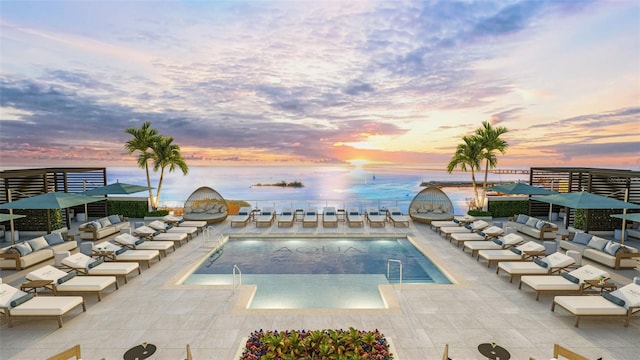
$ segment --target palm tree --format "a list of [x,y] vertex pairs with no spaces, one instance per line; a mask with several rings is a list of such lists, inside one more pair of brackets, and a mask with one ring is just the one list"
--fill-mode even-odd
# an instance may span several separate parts
[[[139,151],[140,153],[137,160],[137,163],[140,168],[144,168],[146,172],[147,182],[149,189],[149,198],[153,199],[148,162],[151,158],[152,154],[150,151],[153,145],[161,137],[156,129],[150,128],[151,124],[151,121],[146,121],[139,129],[134,126],[125,129],[125,133],[132,135],[134,137],[125,143],[125,147],[129,155],[133,154],[134,152]],[[151,205],[153,206],[153,200]]]
[[489,169],[497,167],[497,160],[496,151],[498,151],[502,154],[505,154],[508,144],[505,140],[500,138],[500,136],[508,132],[507,128],[502,126],[494,127],[487,121],[482,121],[482,127],[476,130],[476,136],[482,147],[482,152],[481,157],[485,164],[484,180],[483,185],[482,196],[480,200],[480,204],[484,204],[486,193],[487,182]]
[[160,176],[155,199],[152,199],[152,207],[157,208],[162,186],[165,170],[168,166],[170,172],[174,171],[178,168],[182,171],[184,176],[188,174],[188,166],[185,161],[180,152],[180,146],[173,143],[173,137],[161,137],[158,141],[154,142],[152,146],[153,151],[151,155],[154,171],[160,170]]
[[463,136],[463,143],[457,145],[455,154],[452,157],[447,167],[448,174],[458,167],[463,171],[467,171],[467,167],[470,169],[474,191],[476,208],[480,206],[476,184],[475,173],[480,168],[482,157],[482,146],[477,136]]

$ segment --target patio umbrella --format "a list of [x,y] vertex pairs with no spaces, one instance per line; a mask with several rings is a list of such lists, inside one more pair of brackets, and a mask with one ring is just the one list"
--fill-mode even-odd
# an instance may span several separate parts
[[108,185],[88,190],[83,192],[83,194],[88,195],[98,195],[121,194],[130,194],[149,190],[150,187],[131,184],[117,182]]
[[547,189],[519,182],[504,184],[487,187],[487,190],[491,190],[506,194],[511,194],[534,195],[546,195],[555,194],[555,192]]
[[[5,203],[0,205],[0,209],[64,209],[84,204],[103,200],[104,199],[90,197],[85,195],[73,193],[51,192],[42,194],[31,197]],[[12,242],[14,241],[13,225],[13,221],[11,218]],[[68,215],[67,217],[67,227],[70,227]],[[49,229],[50,227],[50,219],[48,218]],[[9,194],[9,200],[11,200],[10,192]]]
[[[533,196],[532,199],[574,209],[640,209],[640,205],[604,196],[582,191],[583,192],[559,193],[543,196]],[[565,223],[565,227],[568,227],[568,215]]]
[[[83,194],[88,195],[122,195],[131,194],[135,193],[149,190],[150,187],[131,184],[117,182],[111,184],[95,188],[89,190],[83,191]],[[86,219],[88,222],[88,207],[85,203],[85,209]],[[86,187],[86,181],[83,186]]]
[[14,214],[10,214],[0,213],[0,222],[3,222],[15,219],[26,217],[25,215]]

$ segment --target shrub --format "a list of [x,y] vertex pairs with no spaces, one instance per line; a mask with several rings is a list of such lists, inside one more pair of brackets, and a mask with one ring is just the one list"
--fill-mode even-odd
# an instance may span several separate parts
[[354,359],[368,359],[389,360],[393,359],[393,355],[389,352],[389,345],[386,339],[377,329],[373,331],[360,331],[350,327],[349,330],[328,330],[298,331],[294,330],[286,331],[265,331],[261,329],[252,333],[247,342],[240,360],[275,359]]

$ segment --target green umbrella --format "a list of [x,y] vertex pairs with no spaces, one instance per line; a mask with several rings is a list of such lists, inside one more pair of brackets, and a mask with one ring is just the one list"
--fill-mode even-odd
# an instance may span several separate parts
[[[31,197],[5,203],[0,205],[0,209],[64,209],[88,203],[100,201],[105,199],[96,198],[80,194],[72,193],[52,192],[42,194]],[[12,242],[14,241],[14,235],[13,220],[11,220]],[[67,227],[70,227],[68,216],[67,219]],[[50,219],[48,219],[49,223],[49,229],[50,227]],[[8,199],[11,199],[10,194]]]
[[[544,196],[533,196],[532,199],[574,209],[640,209],[640,205],[604,196],[582,191],[583,192],[560,193]],[[565,226],[568,226],[568,221],[569,217],[567,215]],[[587,218],[586,228],[588,231],[588,216]],[[624,236],[621,242],[624,243]],[[625,229],[623,227],[623,235]]]
[[506,194],[511,194],[534,195],[546,195],[555,194],[555,192],[547,189],[519,182],[504,184],[487,187],[487,190],[491,190]]
[[582,191],[583,192],[559,193],[543,196],[533,196],[532,199],[565,207],[577,209],[640,209],[640,205],[604,196]]
[[13,214],[8,214],[0,213],[0,222],[3,222],[15,219],[26,217],[25,215]]
[[615,214],[609,215],[612,217],[635,222],[640,222],[640,213],[631,213],[629,214]]
[[116,182],[108,185],[88,190],[83,192],[83,194],[88,195],[97,195],[120,194],[130,194],[149,190],[150,187],[131,184],[123,183]]

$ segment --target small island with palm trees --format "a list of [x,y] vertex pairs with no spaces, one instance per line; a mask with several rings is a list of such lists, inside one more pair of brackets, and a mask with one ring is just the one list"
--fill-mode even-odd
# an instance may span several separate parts
[[299,188],[304,187],[303,183],[299,181],[288,182],[284,181],[281,181],[277,183],[268,183],[262,184],[264,183],[258,183],[251,186],[273,186],[286,187],[290,187]]

